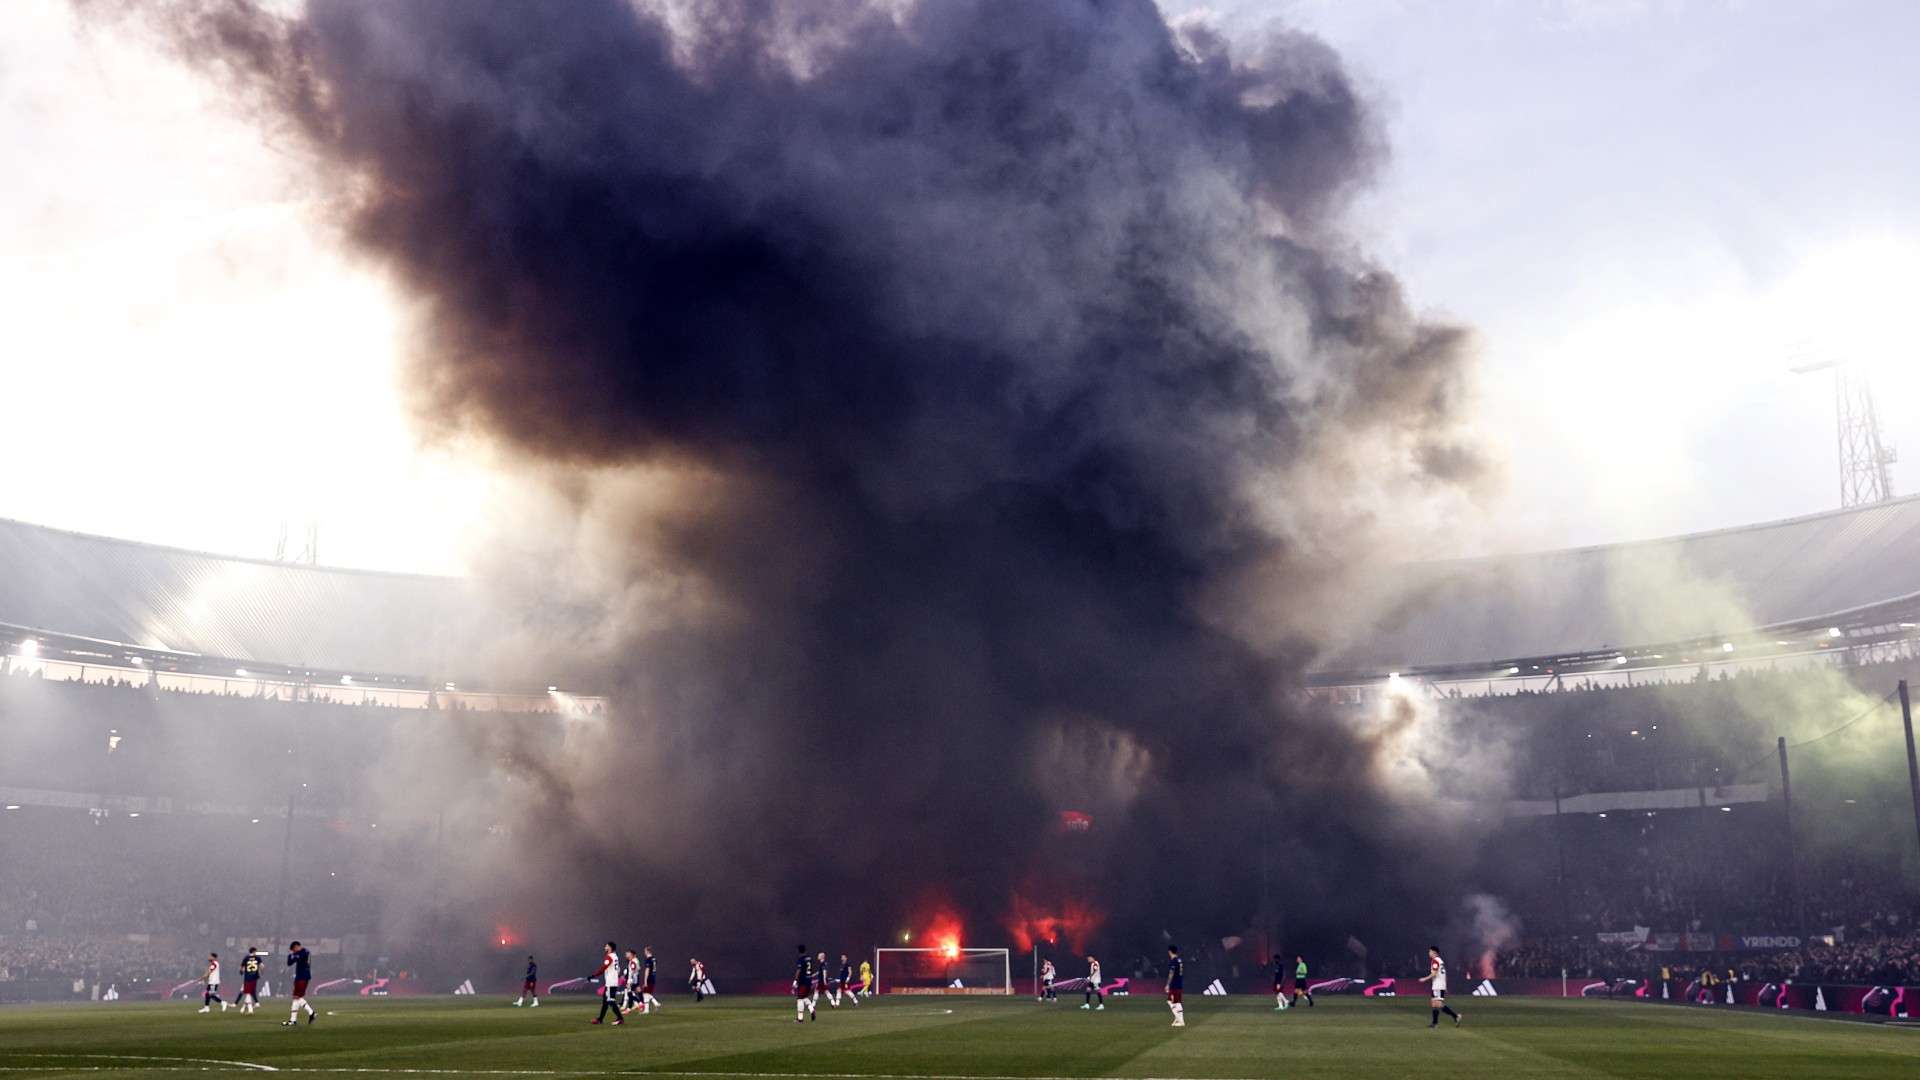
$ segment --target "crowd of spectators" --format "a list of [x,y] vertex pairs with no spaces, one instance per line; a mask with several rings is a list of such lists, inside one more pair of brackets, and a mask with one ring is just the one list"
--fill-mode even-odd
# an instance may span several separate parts
[[205,951],[184,948],[171,943],[157,943],[135,937],[78,937],[32,933],[0,936],[0,982],[56,979],[130,987],[146,983],[178,984],[204,970]]
[[1529,941],[1499,953],[1498,972],[1505,977],[1558,978],[1564,972],[1569,978],[1617,980],[1622,979],[1656,980],[1662,968],[1682,987],[1706,970],[1723,979],[1729,970],[1741,981],[1890,985],[1920,985],[1920,933],[1908,932],[1850,938],[1828,935],[1812,939],[1797,948],[1776,951],[1723,953],[1650,951],[1613,943]]

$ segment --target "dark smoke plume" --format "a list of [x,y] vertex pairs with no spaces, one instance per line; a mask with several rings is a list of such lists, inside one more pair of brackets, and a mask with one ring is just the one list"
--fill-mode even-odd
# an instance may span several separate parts
[[[161,20],[171,45],[306,154],[350,247],[390,274],[419,314],[409,374],[428,425],[487,438],[549,471],[562,498],[620,526],[593,569],[538,567],[555,590],[602,582],[614,716],[553,746],[489,746],[526,801],[481,808],[514,823],[521,879],[494,878],[489,895],[543,898],[543,931],[599,940],[609,893],[650,936],[777,965],[797,940],[864,948],[933,910],[957,912],[982,944],[1004,938],[1014,906],[1093,926],[1119,949],[1157,950],[1160,932],[1217,936],[1261,929],[1367,935],[1448,851],[1413,843],[1434,821],[1403,791],[1404,724],[1373,730],[1306,702],[1298,680],[1356,576],[1481,478],[1478,455],[1460,434],[1465,335],[1412,315],[1395,279],[1351,251],[1339,217],[1381,156],[1379,135],[1336,54],[1312,37],[1279,31],[1250,59],[1202,25],[1171,26],[1150,0],[710,0],[704,3],[315,0],[293,16],[233,0],[176,5]],[[1092,827],[1062,830],[1063,810],[1085,814]]]

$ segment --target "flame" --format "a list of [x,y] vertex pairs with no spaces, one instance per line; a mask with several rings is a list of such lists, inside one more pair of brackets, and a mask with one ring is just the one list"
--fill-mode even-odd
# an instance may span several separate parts
[[960,958],[964,936],[963,923],[953,911],[942,904],[934,907],[931,912],[917,919],[911,938],[919,945],[936,950],[933,954],[925,954],[925,961],[936,966]]
[[1011,899],[1010,910],[1004,921],[1013,936],[1016,949],[1022,952],[1032,951],[1036,946],[1058,946],[1064,943],[1073,955],[1083,953],[1088,940],[1104,921],[1104,913],[1081,901],[1069,898],[1061,901],[1056,909],[1043,908],[1016,893]]

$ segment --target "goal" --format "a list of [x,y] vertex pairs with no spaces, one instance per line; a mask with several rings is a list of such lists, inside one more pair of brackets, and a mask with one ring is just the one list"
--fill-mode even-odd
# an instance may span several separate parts
[[1010,950],[1005,948],[886,948],[875,949],[874,975],[875,992],[903,994],[955,994],[1012,995]]

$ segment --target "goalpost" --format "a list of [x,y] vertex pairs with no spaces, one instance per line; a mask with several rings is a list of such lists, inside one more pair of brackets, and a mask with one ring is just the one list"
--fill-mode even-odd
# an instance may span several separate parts
[[[1001,995],[1012,995],[1010,950],[1006,948],[925,948],[884,947],[875,949],[874,972],[874,993]],[[890,955],[894,959],[891,975],[886,961]]]

